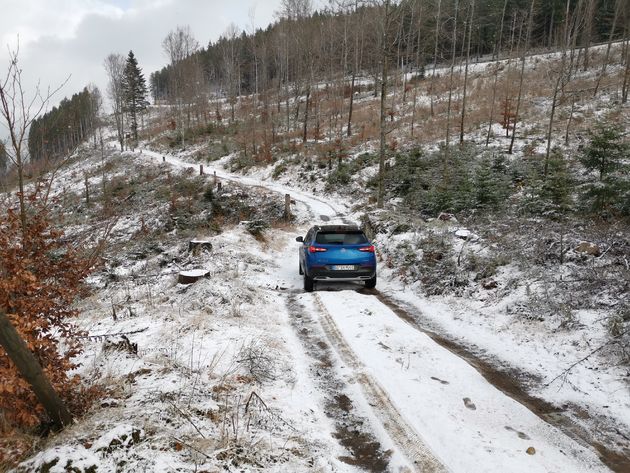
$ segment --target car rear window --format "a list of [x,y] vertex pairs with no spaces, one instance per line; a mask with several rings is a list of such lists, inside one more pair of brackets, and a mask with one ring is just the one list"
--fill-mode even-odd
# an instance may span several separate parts
[[347,244],[347,245],[368,243],[366,236],[360,231],[351,232],[335,231],[326,231],[322,232],[318,232],[316,236],[316,243],[323,244]]

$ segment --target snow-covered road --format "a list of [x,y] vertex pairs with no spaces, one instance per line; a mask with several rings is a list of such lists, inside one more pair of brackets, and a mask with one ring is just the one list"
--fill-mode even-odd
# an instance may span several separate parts
[[[286,289],[283,294],[274,293],[289,309],[295,328],[317,333],[318,344],[332,352],[331,363],[324,377],[339,380],[334,384],[347,399],[351,410],[361,419],[367,419],[362,428],[375,438],[383,451],[388,451],[388,469],[423,471],[486,472],[589,472],[609,471],[591,448],[578,443],[488,382],[480,372],[455,354],[441,346],[416,327],[403,320],[375,295],[360,290],[360,284],[317,285],[315,293],[301,293],[302,282],[297,270],[297,247],[293,237],[306,232],[305,224],[292,235],[278,229],[275,237],[282,238],[281,244],[269,248],[271,266],[259,278],[261,287]],[[207,168],[206,172],[219,178],[290,195],[297,202],[294,210],[302,220],[316,223],[346,219],[349,207],[338,201],[331,201],[274,182],[231,174],[220,168]],[[315,346],[309,346],[308,337],[296,337],[301,343],[291,345],[288,349],[302,351],[294,356],[299,359],[312,359]],[[167,154],[165,162],[180,168],[198,167]],[[163,154],[143,150],[142,157],[162,161]],[[339,414],[324,407],[325,414],[334,419]],[[383,455],[376,455],[374,461],[383,462]],[[313,384],[323,390],[322,381]],[[370,468],[369,464],[353,463]]]

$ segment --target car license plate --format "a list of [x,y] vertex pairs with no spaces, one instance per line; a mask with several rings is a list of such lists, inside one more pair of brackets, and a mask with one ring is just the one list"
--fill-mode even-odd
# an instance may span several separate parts
[[353,265],[336,265],[332,266],[332,269],[336,271],[351,271],[355,269],[355,266]]

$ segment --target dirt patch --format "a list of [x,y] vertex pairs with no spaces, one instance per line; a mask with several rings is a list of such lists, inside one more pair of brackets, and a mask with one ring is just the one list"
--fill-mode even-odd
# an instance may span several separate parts
[[327,416],[334,421],[335,429],[334,436],[343,447],[348,451],[349,455],[340,456],[339,460],[367,471],[377,473],[384,472],[388,470],[391,451],[384,451],[380,443],[376,439],[369,425],[369,420],[357,413],[353,406],[353,402],[346,392],[346,385],[334,370],[335,363],[330,346],[321,336],[316,322],[304,309],[294,295],[289,295],[287,305],[292,325],[311,360],[309,368],[312,373],[312,378],[324,396],[324,411]]
[[335,400],[337,401],[338,407],[342,410],[349,413],[352,408],[352,402],[348,396],[344,394],[340,394],[340,395],[335,396]]
[[[434,341],[466,361],[478,371],[486,380],[504,393],[522,404],[547,423],[559,429],[580,443],[589,445],[598,452],[600,460],[613,471],[623,473],[630,472],[630,450],[627,446],[627,438],[619,432],[615,427],[599,422],[590,429],[577,424],[576,419],[585,419],[584,409],[574,405],[568,404],[558,407],[546,401],[528,394],[527,387],[539,383],[540,379],[517,370],[497,367],[491,360],[482,358],[471,350],[436,332],[422,322],[422,315],[417,308],[409,308],[376,290],[363,288],[357,291],[363,294],[373,295],[381,302],[388,306],[396,315],[427,335]],[[618,451],[609,447],[603,443],[618,445]]]
[[[379,472],[383,472],[387,471],[391,451],[381,452],[381,446],[370,434],[345,427],[339,427],[336,431],[335,436],[339,441],[339,443],[351,452],[353,456],[343,456],[338,459],[348,464],[360,467],[369,471]],[[369,469],[365,467],[369,464]]]

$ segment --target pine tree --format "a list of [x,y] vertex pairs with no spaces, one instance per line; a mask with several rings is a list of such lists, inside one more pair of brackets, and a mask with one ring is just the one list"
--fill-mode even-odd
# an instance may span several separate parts
[[123,93],[124,107],[129,116],[129,120],[134,142],[138,142],[138,125],[137,120],[138,114],[147,109],[148,103],[147,97],[148,91],[145,79],[132,50],[130,51],[126,61],[123,84]]

